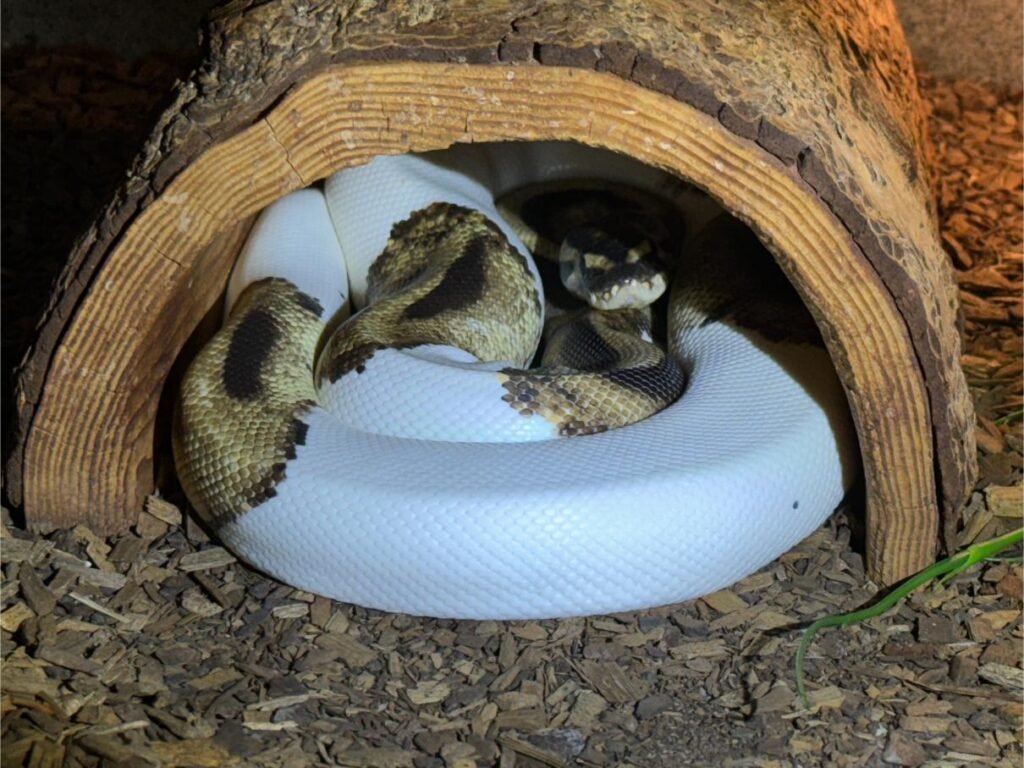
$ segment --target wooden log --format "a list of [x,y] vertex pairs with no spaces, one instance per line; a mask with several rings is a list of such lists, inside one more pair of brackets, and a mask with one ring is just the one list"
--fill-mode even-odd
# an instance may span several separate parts
[[381,154],[436,149],[468,141],[564,139],[612,149],[694,181],[755,229],[804,297],[823,331],[856,421],[866,477],[869,572],[889,584],[933,560],[944,520],[947,537],[976,474],[973,411],[960,368],[955,291],[937,233],[929,189],[923,114],[906,46],[890,0],[783,0],[718,4],[707,0],[564,3],[382,0],[311,4],[299,0],[237,1],[224,6],[210,22],[208,60],[178,91],[103,217],[79,241],[57,286],[38,339],[22,364],[17,386],[17,444],[5,467],[6,488],[36,529],[86,522],[104,532],[130,526],[153,485],[154,425],[163,384],[186,339],[217,300],[251,216],[280,195]]

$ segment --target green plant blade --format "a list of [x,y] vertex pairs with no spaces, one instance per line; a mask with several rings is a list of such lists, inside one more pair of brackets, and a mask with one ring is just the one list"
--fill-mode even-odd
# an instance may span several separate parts
[[824,617],[815,621],[805,629],[796,653],[795,666],[796,687],[801,702],[805,709],[810,707],[804,680],[804,661],[812,639],[820,630],[830,627],[843,627],[881,615],[919,587],[936,578],[943,577],[943,582],[955,576],[975,564],[992,557],[1024,539],[1024,527],[1002,536],[972,545],[951,557],[940,561],[910,577],[870,606],[856,611]]

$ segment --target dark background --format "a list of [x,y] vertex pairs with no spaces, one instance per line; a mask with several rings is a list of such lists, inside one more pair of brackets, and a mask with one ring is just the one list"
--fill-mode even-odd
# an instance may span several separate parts
[[219,3],[215,0],[5,0],[0,11],[4,50],[20,47],[50,48],[70,45],[96,48],[113,52],[131,60],[159,51],[181,54],[198,53],[198,31],[201,21],[208,10]]
[[0,162],[2,166],[0,249],[2,256],[2,290],[0,328],[2,347],[2,391],[3,453],[5,458],[11,444],[12,387],[14,370],[32,339],[51,287],[75,241],[108,202],[163,106],[169,103],[175,81],[186,77],[201,59],[200,29],[204,17],[216,0],[176,0],[172,2],[117,0],[10,0],[0,10],[3,33]]

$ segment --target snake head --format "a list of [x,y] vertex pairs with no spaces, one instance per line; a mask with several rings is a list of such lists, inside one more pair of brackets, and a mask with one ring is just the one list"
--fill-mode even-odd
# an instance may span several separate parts
[[561,281],[570,292],[596,309],[613,310],[648,306],[661,296],[667,285],[667,268],[654,241],[638,228],[627,223],[614,222],[595,226],[580,226],[568,232],[560,245],[559,258]]

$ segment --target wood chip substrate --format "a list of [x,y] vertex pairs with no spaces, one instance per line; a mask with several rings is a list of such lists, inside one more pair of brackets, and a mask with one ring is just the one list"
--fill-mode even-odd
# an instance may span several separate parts
[[[6,509],[0,530],[2,663],[2,764],[40,766],[345,766],[375,768],[431,768],[599,766],[1019,766],[1022,759],[1022,568],[1015,562],[985,562],[942,586],[924,588],[881,618],[817,636],[807,660],[811,707],[804,710],[794,694],[793,660],[802,624],[820,616],[861,607],[874,596],[859,553],[856,501],[794,550],[730,588],[688,603],[621,615],[541,622],[441,621],[364,610],[300,592],[250,571],[194,525],[176,501],[152,497],[133,532],[108,541],[81,527],[44,536],[27,533]],[[1022,167],[1020,94],[997,94],[968,82],[927,82],[936,152],[934,174],[944,239],[961,291],[966,370],[977,408],[981,477],[964,515],[956,545],[967,546],[1022,525]],[[84,218],[75,211],[102,198],[146,111],[167,84],[168,67],[127,68],[64,56],[5,63],[4,321],[5,366],[28,343],[44,285]],[[56,166],[18,164],[17,146],[57,159]]]

